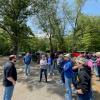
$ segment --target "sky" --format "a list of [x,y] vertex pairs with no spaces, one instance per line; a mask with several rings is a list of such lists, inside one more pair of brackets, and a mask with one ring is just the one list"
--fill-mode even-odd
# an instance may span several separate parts
[[[87,0],[87,1],[84,6],[82,10],[83,13],[90,16],[100,16],[100,0]],[[30,26],[34,34],[35,33],[39,33],[36,35],[40,37],[43,36],[43,31],[42,33],[41,29],[39,29],[37,24],[33,22],[35,20],[32,18],[28,18],[28,20],[27,25]],[[73,1],[75,0],[70,0],[68,1],[71,7],[72,5],[73,7]]]
[[93,16],[100,16],[100,0],[88,0],[85,5],[83,11],[85,14]]

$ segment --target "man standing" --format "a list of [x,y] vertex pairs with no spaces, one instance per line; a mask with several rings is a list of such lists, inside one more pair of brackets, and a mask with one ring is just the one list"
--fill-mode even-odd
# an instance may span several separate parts
[[24,59],[25,68],[25,76],[28,77],[26,76],[30,75],[30,65],[32,58],[31,54],[28,52],[24,57],[23,61]]
[[63,68],[64,70],[65,86],[66,89],[65,100],[72,100],[72,92],[71,87],[73,74],[72,68],[73,66],[72,62],[70,58],[70,54],[68,54],[64,55],[64,57],[65,63]]
[[9,55],[9,60],[6,64],[5,62],[4,69],[4,74],[3,81],[4,89],[4,93],[3,100],[11,100],[13,93],[14,87],[16,83],[17,79],[17,72],[15,67],[16,57],[15,55],[11,55],[10,57]]

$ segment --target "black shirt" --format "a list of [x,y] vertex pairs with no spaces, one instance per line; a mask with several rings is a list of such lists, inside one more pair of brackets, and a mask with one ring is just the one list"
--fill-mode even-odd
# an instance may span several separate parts
[[13,86],[13,83],[6,78],[11,77],[16,81],[17,79],[17,73],[14,63],[10,62],[7,62],[4,66],[4,72],[3,85],[7,87],[12,86]]

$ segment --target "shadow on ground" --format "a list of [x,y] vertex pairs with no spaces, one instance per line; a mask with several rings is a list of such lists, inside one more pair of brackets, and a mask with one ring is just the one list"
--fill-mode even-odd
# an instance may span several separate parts
[[56,82],[58,79],[59,81],[59,75],[58,77],[56,76],[52,79],[49,81],[47,82],[49,83],[45,83],[45,81],[43,78],[43,82],[38,82],[39,80],[39,66],[35,66],[37,67],[32,67],[31,75],[26,79],[25,80],[24,73],[23,71],[18,72],[18,78],[19,76],[18,81],[19,82],[23,83],[21,84],[26,84],[28,89],[31,91],[36,90],[43,89],[41,88],[46,88],[47,92],[51,94],[52,96],[52,94],[56,94],[62,97],[63,99],[64,95],[64,91],[65,93],[63,86],[58,85]]
[[100,92],[94,91],[93,92],[94,100],[100,100]]
[[[39,67],[37,64],[34,68],[34,64],[30,65],[32,66],[31,69],[31,74],[26,80],[25,78],[23,70],[23,66],[21,61],[19,65],[17,62],[18,79],[18,82],[26,85],[27,87],[30,91],[39,90],[43,88],[45,88],[49,94],[50,92],[51,95],[56,94],[58,95],[62,98],[64,98],[65,91],[63,86],[57,84],[56,81],[59,80],[60,76],[59,78],[59,75],[55,75],[55,77],[47,83],[43,82],[39,83],[38,80],[39,82]],[[96,100],[100,100],[100,93],[96,91],[93,92],[95,99]],[[1,73],[3,71],[0,70],[0,83],[2,81],[3,75]]]

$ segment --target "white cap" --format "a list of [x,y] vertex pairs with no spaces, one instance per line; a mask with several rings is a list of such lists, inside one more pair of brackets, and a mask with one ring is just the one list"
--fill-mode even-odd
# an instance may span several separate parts
[[71,57],[70,54],[65,54],[64,57],[66,57],[70,58]]

